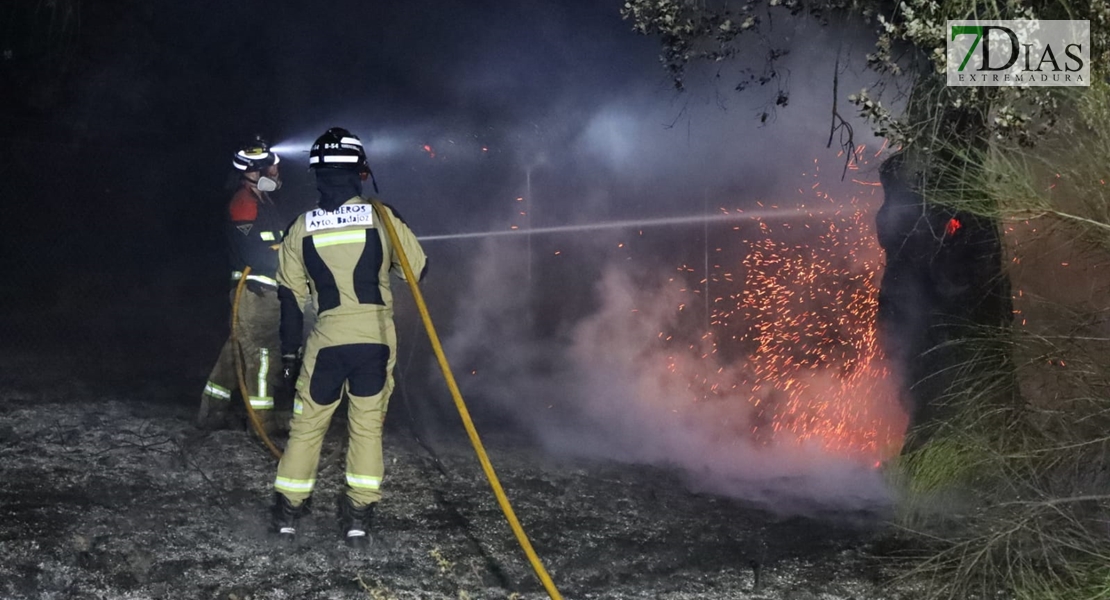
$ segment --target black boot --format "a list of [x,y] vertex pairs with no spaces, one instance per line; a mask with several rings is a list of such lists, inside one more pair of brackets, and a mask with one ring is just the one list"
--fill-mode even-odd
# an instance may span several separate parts
[[271,524],[272,532],[277,534],[283,542],[290,542],[295,541],[297,520],[306,513],[308,502],[303,503],[299,506],[293,506],[289,500],[282,493],[275,493],[275,500],[272,510],[272,519]]
[[341,530],[344,536],[345,542],[351,548],[366,548],[370,546],[372,541],[370,533],[376,504],[372,503],[361,507],[355,507],[351,499],[347,495],[342,495],[339,509]]

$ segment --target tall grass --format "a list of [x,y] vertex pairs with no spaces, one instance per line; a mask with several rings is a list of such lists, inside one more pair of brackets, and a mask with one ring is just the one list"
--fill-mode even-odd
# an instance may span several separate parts
[[942,402],[949,407],[948,417],[918,449],[902,458],[899,467],[907,489],[903,523],[923,551],[907,576],[926,580],[931,598],[1013,597],[1031,600],[1110,598],[1110,85],[1100,81],[1088,89],[1065,92],[1064,113],[1050,135],[1033,147],[994,139],[947,148],[932,167],[937,175],[921,189],[926,201],[992,218],[1002,229],[1008,268],[1014,292],[1015,320],[1010,327],[983,327],[955,342],[961,351]]

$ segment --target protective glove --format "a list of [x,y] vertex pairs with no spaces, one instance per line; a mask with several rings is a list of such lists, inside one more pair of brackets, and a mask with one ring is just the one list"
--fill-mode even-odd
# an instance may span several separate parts
[[284,384],[290,388],[294,386],[298,377],[301,366],[301,359],[297,354],[282,355],[282,376]]
[[248,279],[245,285],[248,290],[258,296],[263,296],[267,290],[273,290],[273,288],[257,280]]

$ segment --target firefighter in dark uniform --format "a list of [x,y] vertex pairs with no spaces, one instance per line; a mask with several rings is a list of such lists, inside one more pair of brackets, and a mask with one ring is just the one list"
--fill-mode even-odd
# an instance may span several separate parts
[[[241,354],[250,404],[268,431],[272,432],[277,424],[273,416],[273,391],[281,379],[282,370],[278,329],[280,314],[276,276],[278,256],[284,225],[269,194],[282,186],[278,166],[280,159],[260,137],[238,149],[233,158],[233,165],[240,174],[239,186],[228,206],[226,231],[230,255],[232,295],[246,268],[250,269],[238,309],[237,336],[241,346]],[[201,398],[198,426],[208,429],[230,426],[232,391],[238,389],[235,352],[229,338],[210,374]]]
[[[375,504],[380,500],[384,467],[382,455],[382,427],[393,383],[392,372],[396,357],[396,335],[393,318],[390,272],[403,277],[398,255],[369,201],[362,198],[362,182],[371,174],[360,139],[346,130],[333,127],[317,140],[310,151],[310,165],[315,171],[320,198],[318,208],[301,215],[290,225],[281,249],[278,277],[281,306],[281,347],[288,374],[296,372],[300,355],[304,308],[311,294],[318,316],[305,346],[296,383],[294,412],[288,444],[277,470],[272,527],[283,539],[294,539],[297,520],[314,488],[322,440],[343,393],[349,397],[349,444],[346,463],[346,492],[340,500],[340,526],[348,546],[366,547]],[[422,278],[426,270],[426,256],[411,230],[392,208],[386,208],[413,271]]]

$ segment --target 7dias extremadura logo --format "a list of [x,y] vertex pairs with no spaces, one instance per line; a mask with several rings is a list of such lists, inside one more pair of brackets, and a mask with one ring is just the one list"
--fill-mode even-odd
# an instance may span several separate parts
[[1085,20],[1002,20],[976,21],[947,21],[947,86],[1088,86],[1090,81],[1090,23]]

